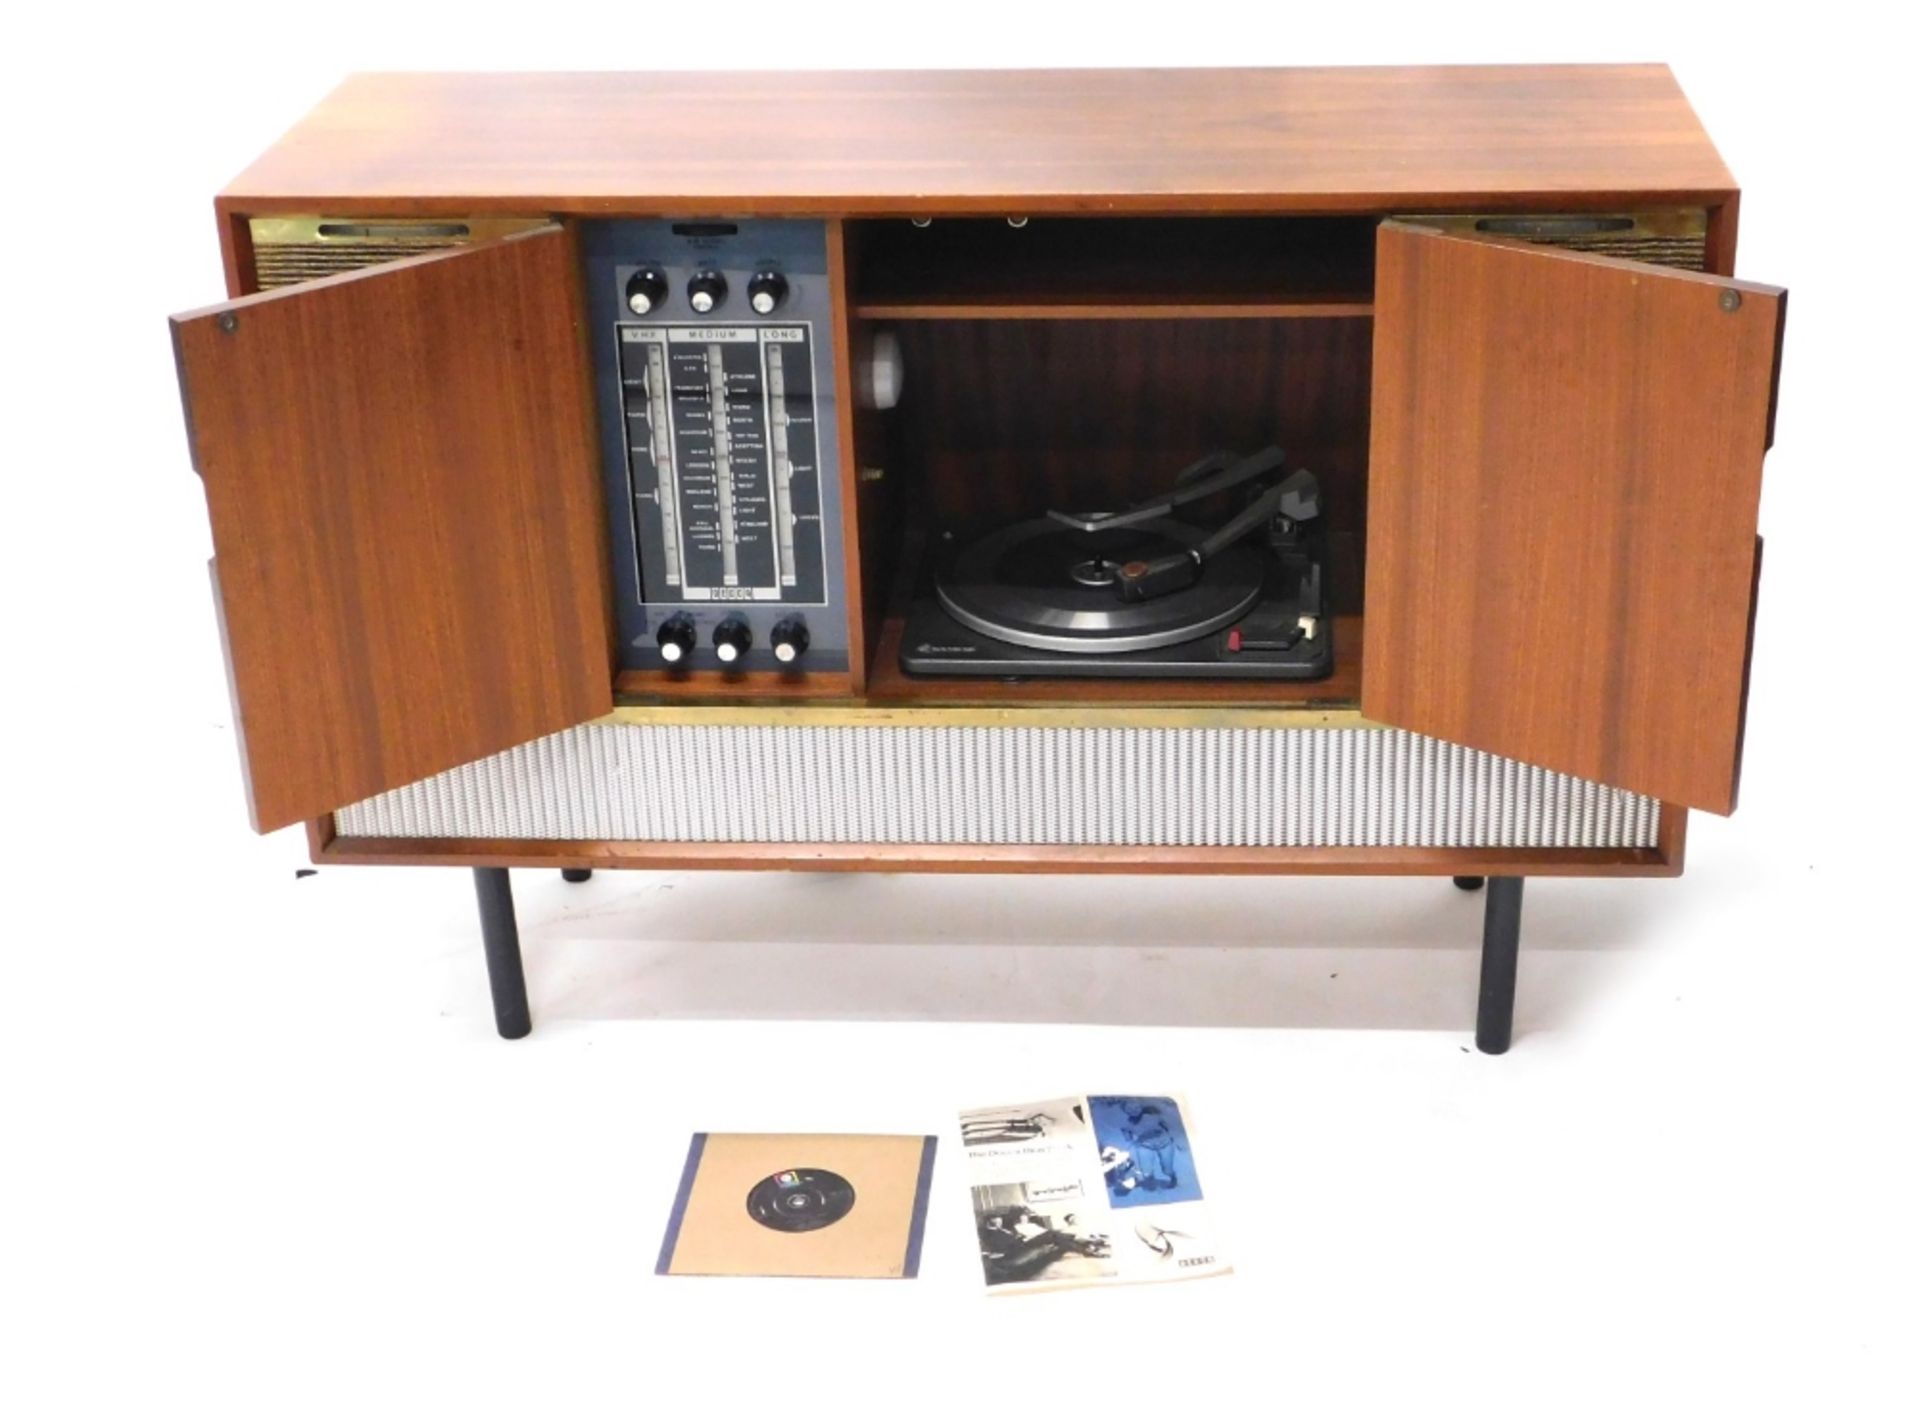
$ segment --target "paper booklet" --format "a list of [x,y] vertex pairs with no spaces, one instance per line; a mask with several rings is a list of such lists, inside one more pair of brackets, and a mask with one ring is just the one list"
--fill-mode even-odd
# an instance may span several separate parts
[[1066,1287],[1166,1281],[1228,1273],[1230,1266],[1213,1235],[1182,1107],[1173,1096],[1075,1096],[963,1113],[961,1123],[964,1156],[984,1274],[989,1291],[996,1294]]

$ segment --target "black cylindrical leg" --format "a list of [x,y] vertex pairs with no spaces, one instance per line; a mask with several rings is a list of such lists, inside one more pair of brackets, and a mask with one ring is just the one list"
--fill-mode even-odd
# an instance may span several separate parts
[[1490,880],[1486,900],[1476,1036],[1476,1046],[1486,1054],[1506,1053],[1511,1043],[1519,945],[1523,879],[1519,877],[1495,877]]
[[515,1039],[528,1035],[531,1025],[509,870],[502,868],[477,868],[473,870],[497,1030],[502,1038]]
[[593,875],[593,870],[586,868],[561,868],[561,876],[567,883],[586,883]]
[[1458,889],[1469,892],[1478,891],[1485,887],[1486,879],[1482,876],[1455,876],[1452,881]]

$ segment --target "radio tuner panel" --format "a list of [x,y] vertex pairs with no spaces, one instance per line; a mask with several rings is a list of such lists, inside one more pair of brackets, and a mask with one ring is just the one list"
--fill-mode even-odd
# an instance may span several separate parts
[[804,219],[697,222],[600,219],[582,225],[623,670],[676,674],[722,671],[840,672],[849,666],[825,225]]

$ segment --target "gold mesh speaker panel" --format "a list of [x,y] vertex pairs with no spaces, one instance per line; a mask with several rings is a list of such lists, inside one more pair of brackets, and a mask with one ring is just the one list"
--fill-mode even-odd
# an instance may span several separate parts
[[1706,259],[1707,211],[1698,208],[1647,212],[1510,214],[1414,215],[1397,217],[1407,222],[1458,234],[1485,234],[1694,271],[1704,271]]
[[549,225],[546,218],[477,218],[427,219],[301,216],[250,219],[256,281],[263,291],[435,251],[449,249]]

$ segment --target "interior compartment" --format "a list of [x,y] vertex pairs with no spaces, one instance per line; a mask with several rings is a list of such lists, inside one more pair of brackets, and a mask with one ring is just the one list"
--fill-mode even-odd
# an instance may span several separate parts
[[[894,408],[861,410],[856,425],[863,555],[868,568],[870,695],[912,701],[1256,701],[1324,706],[1358,701],[1372,330],[1370,310],[1373,220],[1078,218],[1010,226],[1003,220],[939,221],[922,230],[901,219],[857,225],[852,241],[856,357],[883,330],[898,343],[904,387]],[[903,675],[898,666],[901,621],[928,539],[945,531],[963,538],[1055,508],[1115,510],[1167,490],[1184,467],[1223,448],[1249,453],[1274,443],[1321,480],[1336,671],[1324,681],[925,678]],[[1198,519],[1211,525],[1233,514],[1235,501],[1205,503]]]
[[1116,315],[1183,315],[1190,308],[1208,308],[1227,315],[1311,315],[1323,311],[1365,315],[1371,288],[1375,221],[1367,218],[1113,217],[1030,219],[938,219],[921,226],[907,220],[866,221],[853,234],[858,277],[854,289],[856,316],[893,319],[1098,314],[1103,307]]

